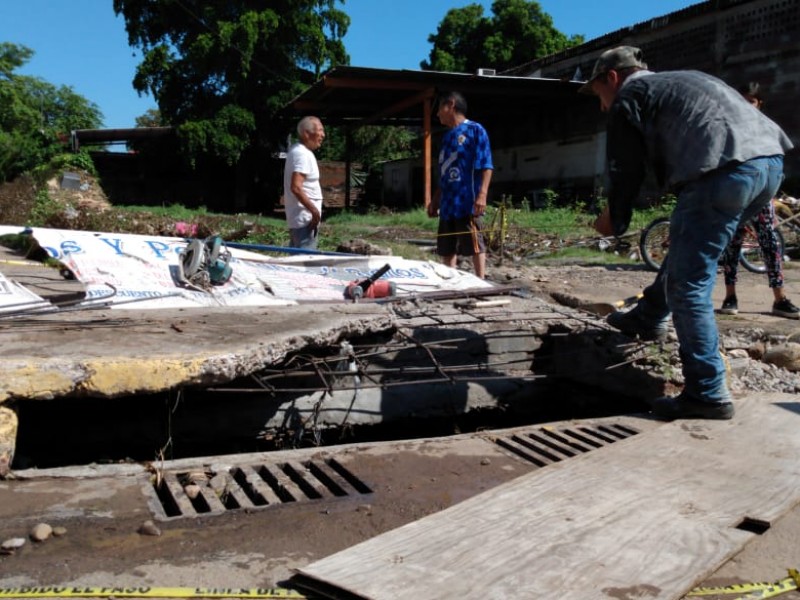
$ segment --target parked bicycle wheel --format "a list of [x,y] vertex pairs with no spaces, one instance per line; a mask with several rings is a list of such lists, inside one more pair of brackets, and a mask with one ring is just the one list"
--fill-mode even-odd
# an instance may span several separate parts
[[793,221],[785,220],[778,224],[778,231],[784,236],[784,257],[790,259],[796,259],[800,258],[800,223],[796,220]]
[[[766,272],[766,268],[761,250],[755,230],[753,226],[745,227],[742,249],[740,256],[740,264],[749,271],[756,273],[762,273]],[[783,234],[779,229],[775,230],[777,238],[779,251],[782,258],[785,254],[785,240]]]
[[669,245],[669,234],[670,222],[669,217],[660,217],[653,221],[643,229],[640,236],[639,247],[640,255],[643,261],[651,270],[658,271],[668,251]]

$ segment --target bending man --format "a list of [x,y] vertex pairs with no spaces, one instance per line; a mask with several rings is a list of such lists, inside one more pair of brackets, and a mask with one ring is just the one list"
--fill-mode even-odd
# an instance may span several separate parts
[[601,110],[608,112],[607,153],[610,183],[607,208],[594,224],[602,235],[620,235],[627,229],[648,162],[659,181],[679,198],[670,219],[670,250],[653,284],[644,291],[644,297],[632,311],[611,313],[607,322],[625,333],[647,339],[664,338],[670,313],[677,333],[685,385],[678,397],[660,397],[652,403],[653,414],[664,419],[687,418],[729,419],[735,414],[719,347],[719,336],[711,297],[716,277],[718,259],[730,242],[739,224],[753,218],[774,196],[783,178],[783,154],[794,146],[783,131],[755,107],[743,101],[739,93],[715,77],[697,71],[649,72],[638,48],[623,46],[606,51],[598,58],[589,81],[581,89],[599,97]]

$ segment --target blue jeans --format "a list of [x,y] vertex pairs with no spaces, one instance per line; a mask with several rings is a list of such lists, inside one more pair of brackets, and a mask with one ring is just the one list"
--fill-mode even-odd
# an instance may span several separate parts
[[696,399],[713,402],[730,401],[730,393],[726,385],[725,366],[719,351],[719,336],[713,308],[712,295],[717,273],[718,260],[730,242],[740,223],[753,218],[775,195],[783,178],[783,155],[762,157],[714,171],[684,186],[679,193],[677,204],[670,218],[670,250],[653,284],[644,291],[642,312],[654,320],[666,319],[671,312],[679,343],[679,351],[685,383],[684,393]]
[[290,228],[290,247],[304,249],[316,250],[317,246],[317,228],[312,228],[310,225],[299,228]]

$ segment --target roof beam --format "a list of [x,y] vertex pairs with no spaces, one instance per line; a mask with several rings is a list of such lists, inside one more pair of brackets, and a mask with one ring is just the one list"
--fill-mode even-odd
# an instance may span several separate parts
[[361,121],[360,125],[367,125],[383,118],[397,113],[417,104],[421,104],[424,102],[433,98],[435,94],[435,87],[429,87],[422,90],[418,93],[392,105],[367,117]]
[[371,89],[386,90],[418,90],[426,88],[427,84],[421,82],[386,80],[365,79],[341,77],[324,76],[322,80],[324,87],[329,88]]

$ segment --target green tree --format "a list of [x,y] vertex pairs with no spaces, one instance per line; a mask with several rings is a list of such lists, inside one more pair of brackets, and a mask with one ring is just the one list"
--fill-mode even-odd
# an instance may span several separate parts
[[159,110],[151,108],[141,115],[135,118],[135,123],[137,128],[150,127],[159,127],[167,125],[162,118]]
[[102,115],[96,105],[76,93],[68,86],[55,86],[37,77],[18,75],[15,71],[28,62],[33,55],[33,50],[23,46],[5,42],[0,44],[0,181],[7,181],[48,161],[65,150],[68,145],[71,131],[77,129],[98,128],[102,122]]
[[132,83],[139,93],[151,93],[157,102],[162,122],[175,124],[185,154],[193,165],[201,157],[214,157],[244,169],[248,152],[253,166],[261,161],[252,159],[254,155],[264,156],[277,141],[272,121],[281,107],[301,92],[327,68],[349,62],[342,40],[349,24],[349,17],[335,7],[339,0],[144,0],[114,0],[114,11],[124,16],[130,45],[142,49],[143,57]]
[[495,0],[492,5],[492,17],[484,16],[483,7],[478,4],[471,4],[464,7],[450,10],[439,25],[436,33],[429,36],[428,41],[433,45],[428,60],[421,63],[422,69],[461,72],[473,72],[482,67],[503,71],[540,57],[555,53],[584,42],[583,36],[577,35],[568,37],[554,27],[552,19],[535,0]]

